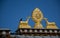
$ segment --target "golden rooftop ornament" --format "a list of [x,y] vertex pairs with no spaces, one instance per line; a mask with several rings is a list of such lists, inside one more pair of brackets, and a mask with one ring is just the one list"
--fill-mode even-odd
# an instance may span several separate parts
[[[58,29],[58,28],[55,23],[56,22],[48,22],[47,18],[44,18],[42,13],[40,9],[38,8],[34,9],[34,11],[32,13],[32,19],[35,23],[34,28],[39,29],[43,29],[44,27],[43,28],[41,21],[42,23],[43,18],[46,22],[46,29]],[[28,22],[30,17],[28,17],[26,21],[22,21],[22,19],[19,24],[18,28],[31,28],[31,26],[29,26]]]
[[43,28],[42,23],[41,25],[42,18],[43,20],[43,15],[41,11],[37,8],[33,11],[32,15],[32,19],[33,19],[35,23],[34,28]]

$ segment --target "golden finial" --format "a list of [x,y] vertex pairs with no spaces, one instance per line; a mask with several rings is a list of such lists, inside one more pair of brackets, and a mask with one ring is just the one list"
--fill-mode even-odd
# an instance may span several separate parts
[[34,9],[34,10],[32,14],[32,18],[35,23],[34,28],[43,28],[42,23],[41,25],[42,18],[43,20],[43,15],[41,11],[40,12],[39,8],[38,8]]

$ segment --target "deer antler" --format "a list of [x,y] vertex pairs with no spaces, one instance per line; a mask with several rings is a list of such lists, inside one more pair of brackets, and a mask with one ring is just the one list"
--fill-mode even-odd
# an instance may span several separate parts
[[30,17],[30,16],[28,16],[27,19],[28,22]]
[[48,20],[48,18],[43,18],[44,20]]

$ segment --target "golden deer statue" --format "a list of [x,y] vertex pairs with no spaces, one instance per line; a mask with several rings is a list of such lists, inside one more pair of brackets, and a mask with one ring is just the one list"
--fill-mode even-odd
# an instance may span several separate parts
[[28,17],[26,21],[20,21],[18,28],[30,28],[32,27],[28,25],[28,22],[30,17]]
[[46,29],[58,29],[58,28],[55,23],[56,22],[49,22],[47,18],[43,18],[46,22]]

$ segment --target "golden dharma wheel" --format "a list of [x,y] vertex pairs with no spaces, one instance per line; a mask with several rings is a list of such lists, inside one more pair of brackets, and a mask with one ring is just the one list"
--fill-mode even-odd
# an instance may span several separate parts
[[43,15],[41,11],[37,8],[33,11],[32,15],[32,19],[35,21],[33,22],[41,22],[43,18]]

